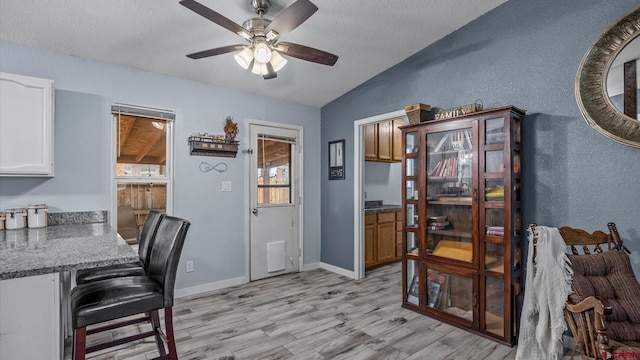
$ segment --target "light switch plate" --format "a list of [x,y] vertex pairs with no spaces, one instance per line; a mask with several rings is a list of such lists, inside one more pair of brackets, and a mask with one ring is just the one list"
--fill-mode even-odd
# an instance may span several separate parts
[[231,192],[232,190],[232,182],[230,181],[222,181],[221,184],[221,191],[224,192]]

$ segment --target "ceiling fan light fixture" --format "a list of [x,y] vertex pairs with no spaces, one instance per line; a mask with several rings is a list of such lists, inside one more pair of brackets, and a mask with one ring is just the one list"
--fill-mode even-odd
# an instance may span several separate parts
[[267,75],[268,73],[267,65],[265,63],[261,63],[257,61],[254,61],[254,63],[251,72],[257,75]]
[[262,42],[261,42],[254,46],[253,55],[256,61],[262,64],[265,64],[270,61],[272,56],[272,52],[269,48],[266,43]]
[[245,47],[244,49],[234,55],[234,58],[239,65],[244,69],[248,69],[250,64],[254,57],[252,49],[249,47]]
[[287,61],[279,52],[275,50],[271,52],[271,58],[270,62],[272,66],[274,71],[276,72],[283,68],[286,65]]

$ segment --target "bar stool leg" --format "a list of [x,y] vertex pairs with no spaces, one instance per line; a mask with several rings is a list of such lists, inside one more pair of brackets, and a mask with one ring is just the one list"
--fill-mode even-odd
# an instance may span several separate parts
[[159,315],[158,310],[154,310],[149,313],[149,315],[155,336],[156,343],[158,351],[161,357],[167,356],[166,353],[162,336],[162,331],[160,323]]
[[85,360],[86,356],[86,339],[87,331],[86,327],[81,327],[83,328],[75,329],[74,332],[73,339],[74,341],[72,349],[72,360]]
[[169,359],[174,360],[178,360],[177,352],[174,333],[172,315],[172,307],[166,307],[164,310],[165,327],[167,338],[167,344],[169,352]]

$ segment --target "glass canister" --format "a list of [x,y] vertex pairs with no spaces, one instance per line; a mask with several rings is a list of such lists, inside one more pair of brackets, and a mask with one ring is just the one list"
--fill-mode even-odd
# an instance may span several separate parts
[[48,224],[47,216],[48,210],[48,206],[44,204],[37,204],[33,205],[28,205],[28,209],[27,222],[29,228],[35,228],[46,227]]
[[15,208],[13,209],[7,209],[5,213],[5,227],[7,230],[16,229],[23,229],[26,225],[26,220],[27,210],[24,208]]

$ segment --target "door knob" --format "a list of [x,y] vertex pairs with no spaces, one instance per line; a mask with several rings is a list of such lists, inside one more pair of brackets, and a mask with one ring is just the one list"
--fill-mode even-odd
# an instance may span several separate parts
[[258,209],[256,208],[255,207],[252,211],[253,214],[257,216],[258,214]]

